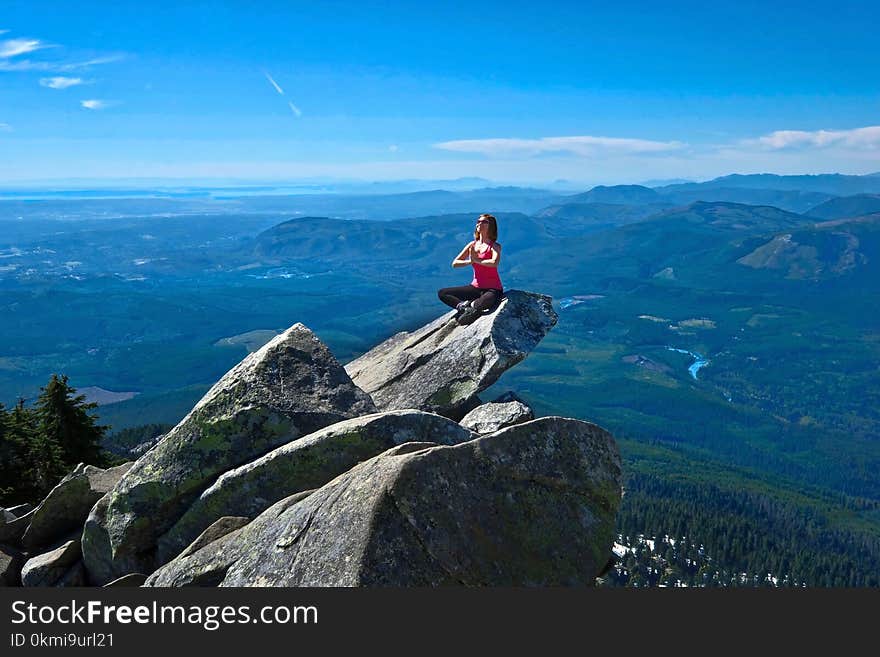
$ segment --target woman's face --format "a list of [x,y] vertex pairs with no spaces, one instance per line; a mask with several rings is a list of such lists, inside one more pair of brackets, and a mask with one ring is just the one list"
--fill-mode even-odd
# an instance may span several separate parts
[[476,230],[482,239],[484,239],[488,236],[489,226],[489,220],[485,218],[478,218],[476,225]]

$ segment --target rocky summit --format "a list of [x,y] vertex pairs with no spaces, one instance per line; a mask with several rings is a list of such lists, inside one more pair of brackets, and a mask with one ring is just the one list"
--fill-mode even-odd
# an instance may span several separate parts
[[182,421],[133,463],[106,471],[81,465],[35,507],[5,508],[0,525],[0,584],[35,586],[439,586],[591,586],[610,558],[621,491],[621,462],[613,436],[595,424],[571,418],[539,417],[514,393],[481,406],[477,394],[529,354],[557,321],[548,296],[511,290],[496,310],[460,327],[449,313],[411,333],[400,333],[344,367],[306,326],[296,324],[229,370]]
[[458,327],[452,311],[412,333],[398,333],[346,366],[346,370],[356,385],[369,393],[380,410],[415,408],[440,414],[457,420],[478,404],[477,394],[498,380],[502,373],[523,360],[558,321],[549,296],[509,289],[496,310],[481,317],[467,327]]
[[157,538],[180,518],[195,498],[222,473],[246,463],[276,447],[331,424],[377,410],[367,394],[355,386],[324,344],[306,326],[296,324],[244,359],[217,382],[186,417],[132,467],[108,495],[108,499],[89,516],[83,536],[83,557],[91,577],[102,584],[128,573],[153,570]]

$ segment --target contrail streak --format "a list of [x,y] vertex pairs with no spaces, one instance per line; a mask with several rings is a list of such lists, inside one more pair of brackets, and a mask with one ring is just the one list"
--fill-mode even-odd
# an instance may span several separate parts
[[269,73],[264,71],[264,74],[267,79],[279,94],[283,96],[284,92],[283,90],[271,76]]

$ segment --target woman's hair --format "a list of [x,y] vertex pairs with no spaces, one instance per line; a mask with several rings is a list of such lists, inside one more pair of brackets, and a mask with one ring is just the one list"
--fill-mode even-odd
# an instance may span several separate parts
[[[489,237],[493,242],[497,240],[498,235],[497,220],[492,214],[480,214],[478,221],[484,219],[488,220],[488,231]],[[476,240],[479,236],[479,229],[475,227],[474,236]]]

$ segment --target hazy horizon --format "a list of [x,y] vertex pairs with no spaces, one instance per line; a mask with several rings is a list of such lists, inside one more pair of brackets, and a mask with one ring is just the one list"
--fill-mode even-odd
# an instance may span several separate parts
[[[0,181],[0,193],[8,197],[17,195],[60,193],[116,193],[122,195],[126,192],[169,193],[201,190],[255,193],[262,191],[279,195],[367,193],[388,194],[427,191],[445,191],[444,184],[454,189],[449,191],[466,191],[510,186],[558,191],[586,191],[593,187],[624,185],[655,187],[687,183],[700,183],[735,175],[788,175],[765,171],[746,174],[733,171],[716,177],[676,178],[652,180],[606,181],[583,181],[558,179],[550,181],[528,180],[496,180],[474,177],[463,177],[451,179],[415,178],[364,179],[348,178],[255,179],[194,178],[128,178],[33,180],[16,183]],[[853,175],[832,171],[798,175],[819,176]],[[870,172],[861,176],[880,176],[880,172]]]

